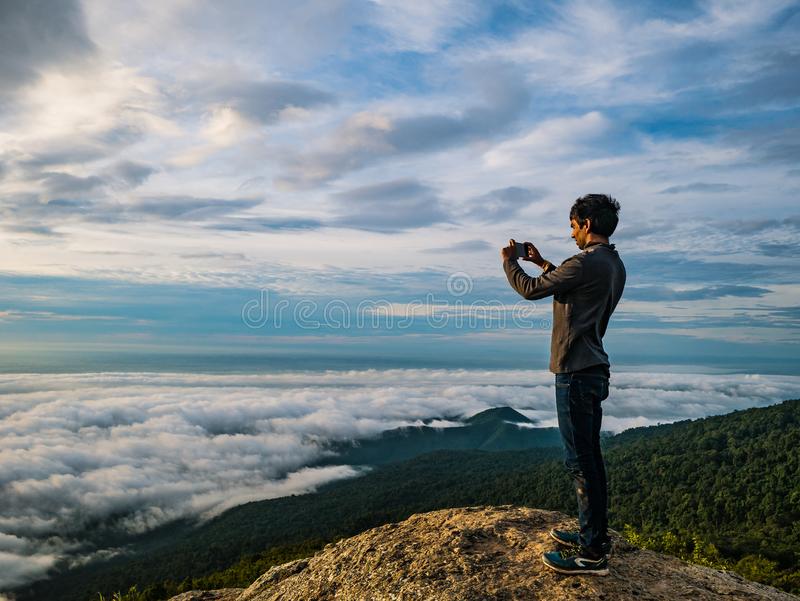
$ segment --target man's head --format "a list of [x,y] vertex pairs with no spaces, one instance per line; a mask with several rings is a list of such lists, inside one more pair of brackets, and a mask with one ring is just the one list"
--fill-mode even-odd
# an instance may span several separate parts
[[608,238],[614,231],[618,223],[618,213],[620,209],[619,203],[610,196],[599,194],[588,194],[577,199],[572,206],[570,213],[570,223],[572,230],[571,236],[576,242],[579,248],[583,249],[587,243],[592,241],[607,242]]

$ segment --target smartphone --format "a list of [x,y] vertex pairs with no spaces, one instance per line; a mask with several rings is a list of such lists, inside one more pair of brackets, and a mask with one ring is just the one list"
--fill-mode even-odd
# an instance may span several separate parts
[[527,258],[528,256],[526,243],[520,242],[515,242],[515,246],[516,256],[517,259]]

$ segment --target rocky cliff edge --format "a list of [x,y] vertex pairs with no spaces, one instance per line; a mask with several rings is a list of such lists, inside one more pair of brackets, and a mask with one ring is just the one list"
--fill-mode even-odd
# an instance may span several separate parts
[[385,525],[329,545],[312,557],[273,567],[248,588],[189,592],[174,597],[169,601],[454,601],[603,600],[607,601],[646,600],[749,600],[759,599],[798,601],[798,597],[744,579],[737,575],[689,564],[681,560],[631,546],[613,530],[614,551],[607,576],[565,576],[552,571],[541,562],[542,552],[560,548],[548,535],[550,528],[576,530],[578,521],[561,513],[521,507],[504,506],[449,509],[414,515],[402,522]]

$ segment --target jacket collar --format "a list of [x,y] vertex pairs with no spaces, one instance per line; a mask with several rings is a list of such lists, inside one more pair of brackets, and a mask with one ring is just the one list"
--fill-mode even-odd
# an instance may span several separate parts
[[606,247],[610,249],[610,250],[614,250],[616,245],[609,243],[595,242],[591,242],[585,246],[583,250],[586,251],[590,249],[591,247],[600,246]]

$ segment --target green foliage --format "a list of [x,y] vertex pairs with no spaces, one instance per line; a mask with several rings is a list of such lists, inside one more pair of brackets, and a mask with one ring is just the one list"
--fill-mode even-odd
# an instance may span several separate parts
[[202,577],[188,578],[178,581],[167,579],[157,584],[151,584],[140,593],[135,585],[125,593],[117,592],[108,597],[100,593],[95,601],[160,601],[191,590],[211,590],[225,588],[245,588],[271,567],[296,559],[309,556],[324,547],[325,542],[318,540],[310,540],[300,544],[273,548],[253,556],[242,557],[237,563],[223,570]]
[[113,593],[110,597],[105,597],[102,593],[98,593],[98,601],[152,601],[144,594],[139,592],[134,584],[126,593],[118,592]]
[[695,534],[667,532],[647,535],[637,531],[631,524],[625,524],[621,532],[624,538],[635,546],[675,556],[692,563],[726,571],[734,571],[749,580],[765,584],[794,593],[800,592],[800,571],[795,569],[781,570],[777,561],[772,561],[760,555],[749,554],[737,560],[722,557],[714,544],[707,541]]
[[607,459],[610,477],[610,519],[612,523],[629,523],[646,532],[675,532],[692,533],[713,544],[720,556],[738,559],[750,554],[759,554],[777,563],[783,569],[795,567],[800,559],[795,550],[800,548],[800,504],[793,503],[800,479],[800,401],[788,401],[768,408],[747,410],[706,419],[628,431],[609,440]]
[[236,588],[245,588],[271,567],[296,559],[310,556],[324,547],[327,542],[317,539],[313,539],[300,544],[273,548],[256,555],[245,557],[229,568],[192,580],[192,589],[208,590],[231,587]]
[[729,562],[722,559],[719,552],[714,544],[703,540],[695,534],[692,538],[692,555],[690,561],[696,564],[719,569],[729,569]]
[[800,592],[800,459],[800,401],[792,400],[771,407],[746,410],[700,420],[629,430],[609,440],[606,456],[610,478],[610,519],[613,524],[624,524],[622,533],[632,544],[670,554],[701,565],[735,571],[743,576],[796,594]]
[[672,555],[693,563],[720,570],[733,571],[749,580],[765,584],[794,593],[800,592],[800,571],[795,569],[781,570],[777,562],[755,554],[749,554],[737,560],[722,557],[714,544],[704,540],[696,534],[667,532],[647,535],[637,531],[631,524],[625,524],[622,530],[623,537],[634,546]]
[[674,556],[693,563],[721,570],[731,569],[732,565],[730,561],[721,557],[719,552],[713,543],[704,540],[696,534],[686,533],[678,533],[669,531],[647,535],[637,531],[631,524],[625,524],[622,529],[622,534],[625,539],[635,546]]
[[777,570],[777,562],[771,561],[759,555],[746,555],[735,564],[735,571],[750,580],[767,583],[774,581]]
[[662,552],[679,557],[685,557],[689,551],[688,544],[672,532],[665,532],[660,539]]

